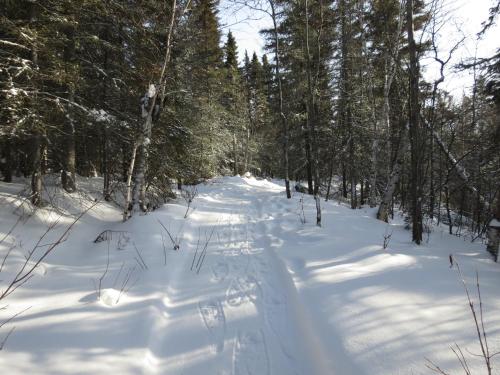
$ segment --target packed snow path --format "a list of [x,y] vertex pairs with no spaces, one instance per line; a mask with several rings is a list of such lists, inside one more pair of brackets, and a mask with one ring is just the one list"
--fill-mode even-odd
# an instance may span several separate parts
[[[164,309],[151,333],[152,339],[146,355],[146,368],[153,373],[174,374],[224,374],[247,375],[285,374],[312,374],[321,372],[322,360],[316,350],[321,346],[316,344],[309,328],[304,326],[304,313],[298,301],[293,283],[283,263],[274,255],[273,242],[279,241],[272,213],[281,214],[283,207],[280,188],[273,184],[261,186],[244,183],[240,178],[232,183],[226,184],[210,194],[201,194],[196,200],[196,208],[186,221],[187,226],[180,230],[187,241],[180,243],[184,265],[176,265],[177,272],[172,277],[163,297]],[[208,245],[205,260],[200,253],[213,229],[214,234]],[[201,266],[200,274],[196,272],[197,263]]]
[[[0,353],[0,368],[11,374],[58,374],[279,375],[364,375],[429,374],[426,357],[452,373],[460,373],[460,365],[448,347],[456,343],[473,354],[479,351],[475,331],[456,270],[449,268],[448,257],[451,252],[461,264],[468,282],[472,283],[475,270],[479,271],[491,353],[500,351],[500,315],[499,268],[484,251],[482,246],[447,234],[437,228],[421,246],[413,246],[400,218],[389,225],[376,220],[372,209],[352,210],[336,202],[323,203],[323,228],[314,226],[314,203],[311,197],[297,194],[290,201],[285,198],[282,184],[250,178],[226,177],[200,185],[190,214],[184,219],[186,208],[181,199],[147,215],[137,215],[124,224],[119,221],[121,211],[109,204],[101,203],[82,219],[68,238],[36,271],[36,277],[8,298],[8,309],[0,309],[0,323],[24,308],[32,307],[0,332],[0,343],[11,326],[17,327]],[[8,280],[22,263],[23,255],[45,230],[48,223],[59,217],[41,211],[13,231],[0,246],[0,255],[6,253],[11,243],[16,246],[2,272],[0,280]],[[17,216],[12,214],[16,193],[23,185],[0,185],[2,208],[0,219],[0,238],[16,223]],[[79,211],[87,200],[63,194],[57,198],[67,211]],[[46,244],[56,238],[73,219],[64,215],[59,226],[46,239]],[[468,359],[474,374],[482,371],[482,360],[471,355]],[[382,248],[384,234],[392,234],[387,249]],[[105,230],[104,241],[97,243],[92,241]],[[175,250],[164,225],[180,249]],[[91,195],[101,187],[98,180],[97,188],[87,187]],[[302,207],[307,223],[301,223]]]

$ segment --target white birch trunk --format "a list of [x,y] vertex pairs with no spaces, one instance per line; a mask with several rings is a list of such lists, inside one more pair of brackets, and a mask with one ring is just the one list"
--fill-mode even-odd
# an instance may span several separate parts
[[[174,27],[176,16],[177,0],[172,0],[171,17],[167,32],[166,49],[161,72],[158,80],[159,85],[150,84],[148,91],[143,98],[142,105],[142,116],[144,120],[143,126],[137,148],[138,156],[133,193],[132,204],[126,207],[126,213],[123,218],[129,218],[135,211],[144,210],[148,207],[145,197],[145,179],[147,168],[149,146],[151,139],[153,120],[153,115],[159,113],[166,94],[166,89],[167,67],[170,60]],[[186,4],[184,11],[189,7],[189,0]]]
[[135,165],[136,156],[137,152],[137,144],[134,144],[132,155],[132,158],[129,166],[127,180],[127,192],[124,212],[123,215],[123,221],[126,221],[131,215],[132,209],[131,205],[132,197],[132,177]]

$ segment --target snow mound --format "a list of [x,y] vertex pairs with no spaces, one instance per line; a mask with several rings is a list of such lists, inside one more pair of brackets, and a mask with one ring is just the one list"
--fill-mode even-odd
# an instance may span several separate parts
[[125,293],[121,292],[118,290],[112,288],[108,288],[101,291],[99,302],[103,305],[107,307],[111,307],[115,306],[119,303],[124,301],[126,297]]

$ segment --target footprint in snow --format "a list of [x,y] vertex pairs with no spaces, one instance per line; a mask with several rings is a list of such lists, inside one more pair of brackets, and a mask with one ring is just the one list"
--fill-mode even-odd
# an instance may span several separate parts
[[269,375],[269,361],[266,342],[263,333],[260,331],[244,332],[239,332],[235,343],[233,355],[233,375]]
[[251,301],[255,303],[258,297],[261,293],[259,284],[255,277],[251,275],[245,275],[247,276],[237,278],[232,280],[230,285],[226,292],[226,301],[229,305],[234,307],[238,306],[247,301]]
[[216,264],[212,266],[212,271],[213,275],[212,280],[215,282],[220,282],[224,281],[227,276],[229,272],[229,267],[227,263],[221,262],[217,262]]
[[214,350],[217,354],[223,351],[226,331],[226,321],[224,311],[222,306],[219,300],[210,300],[212,301],[202,302],[199,303],[199,311],[202,319],[206,327],[209,332],[212,342]]

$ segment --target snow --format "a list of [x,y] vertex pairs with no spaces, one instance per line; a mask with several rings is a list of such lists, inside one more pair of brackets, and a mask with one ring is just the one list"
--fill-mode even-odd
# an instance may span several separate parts
[[115,121],[115,117],[104,110],[102,109],[96,110],[98,109],[91,109],[90,114],[97,122],[101,122],[106,123],[104,122],[110,123],[114,121]]
[[156,86],[154,84],[150,84],[148,88],[148,91],[147,95],[149,98],[153,98],[156,94]]
[[[455,343],[474,354],[479,352],[475,329],[456,269],[449,267],[449,255],[459,262],[473,293],[475,269],[479,272],[485,319],[491,352],[500,351],[500,316],[499,265],[492,262],[481,244],[474,244],[436,230],[422,246],[413,245],[401,218],[388,225],[374,219],[374,209],[352,210],[337,202],[322,202],[323,228],[316,228],[314,199],[304,195],[305,225],[299,220],[301,193],[287,201],[281,182],[238,177],[222,177],[198,186],[198,194],[192,204],[193,209],[186,220],[182,198],[146,215],[138,215],[121,224],[121,210],[111,203],[99,203],[77,223],[67,239],[43,262],[35,277],[0,303],[0,323],[27,307],[31,308],[0,329],[0,343],[11,328],[16,327],[0,354],[0,367],[10,374],[197,374],[263,375],[268,374],[351,374],[360,375],[429,374],[426,357],[451,373],[460,373],[460,366],[449,347]],[[0,276],[0,291],[22,263],[24,253],[30,249],[51,222],[59,217],[60,223],[43,243],[54,241],[79,213],[99,197],[101,179],[78,180],[82,193],[71,195],[60,192],[56,200],[61,210],[42,209],[33,213],[23,204],[26,215],[0,245],[1,259],[11,246],[16,244]],[[25,187],[20,181],[13,184],[0,183],[0,241],[15,224],[21,211],[16,194]],[[482,372],[482,360],[465,352],[473,373]],[[166,227],[180,247],[177,251],[159,221]],[[387,249],[383,249],[384,234],[393,232]],[[93,242],[105,229],[109,231],[101,242]],[[498,373],[499,363],[495,356],[494,367]],[[101,277],[101,290],[95,290]],[[213,228],[213,238],[206,244]],[[48,192],[59,192],[55,186]]]
[[489,223],[489,227],[495,227],[500,228],[500,220],[496,219],[492,219]]

